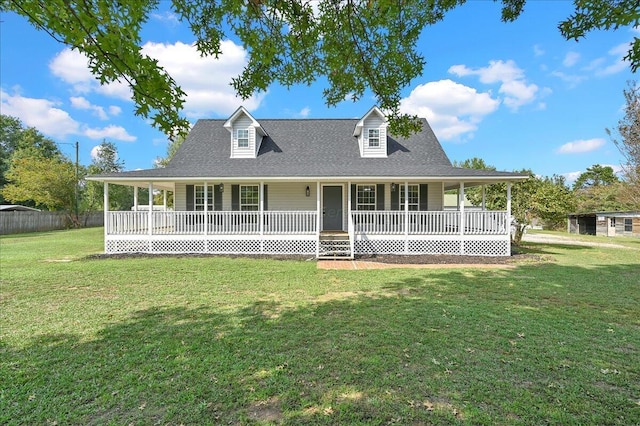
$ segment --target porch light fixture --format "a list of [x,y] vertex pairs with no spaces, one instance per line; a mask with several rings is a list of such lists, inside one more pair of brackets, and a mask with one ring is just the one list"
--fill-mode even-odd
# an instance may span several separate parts
[[391,183],[391,191],[394,192],[396,191],[397,187],[398,186],[394,183]]
[[306,186],[306,190],[305,191],[306,197],[310,197],[310,187],[308,186]]
[[218,186],[219,192],[222,193],[224,192],[224,184],[222,183],[221,182]]

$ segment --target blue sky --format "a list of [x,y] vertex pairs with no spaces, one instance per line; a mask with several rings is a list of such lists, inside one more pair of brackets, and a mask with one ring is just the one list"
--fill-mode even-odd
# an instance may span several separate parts
[[[479,157],[500,170],[531,169],[538,175],[563,174],[571,181],[592,164],[601,164],[619,168],[621,157],[604,128],[614,128],[623,114],[625,82],[637,78],[621,59],[640,29],[624,28],[615,31],[590,33],[578,42],[564,40],[557,29],[557,23],[571,14],[571,1],[529,1],[523,14],[515,23],[500,22],[500,4],[486,1],[472,1],[447,14],[444,21],[424,30],[417,48],[428,61],[422,76],[415,79],[403,93],[402,110],[428,119],[451,161]],[[91,151],[104,139],[114,142],[127,169],[151,168],[155,159],[166,154],[167,138],[140,117],[134,116],[128,88],[119,84],[100,86],[90,74],[84,58],[31,26],[21,16],[2,13],[0,28],[0,66],[1,112],[19,118],[59,143],[62,150],[73,158],[75,140],[80,142],[80,162],[86,165],[91,162]],[[370,95],[355,103],[346,101],[333,108],[326,107],[322,99],[323,79],[311,86],[296,86],[289,89],[276,85],[246,101],[236,98],[228,82],[241,71],[246,61],[246,51],[234,40],[223,41],[221,60],[200,58],[192,46],[194,39],[187,26],[181,23],[166,9],[152,15],[143,33],[144,50],[168,70],[188,95],[184,114],[193,123],[200,118],[226,118],[241,104],[257,118],[299,118],[362,117],[376,101]]]

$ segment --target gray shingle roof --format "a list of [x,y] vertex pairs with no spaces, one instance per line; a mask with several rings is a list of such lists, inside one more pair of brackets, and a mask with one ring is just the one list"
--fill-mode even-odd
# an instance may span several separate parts
[[134,171],[96,176],[102,178],[112,177],[123,178],[238,178],[342,177],[346,178],[369,177],[456,177],[495,177],[516,178],[521,176],[517,173],[497,172],[457,168],[453,167],[428,123],[423,118],[422,131],[407,138],[388,136],[388,158],[362,158],[359,151],[358,140],[352,135],[358,119],[262,119],[258,120],[269,136],[263,140],[258,156],[254,159],[230,158],[231,138],[229,131],[223,127],[225,120],[203,119],[197,122],[171,161],[165,168]]

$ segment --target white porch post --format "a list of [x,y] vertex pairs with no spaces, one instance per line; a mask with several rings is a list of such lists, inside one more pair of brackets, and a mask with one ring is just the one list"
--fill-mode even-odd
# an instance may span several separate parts
[[460,218],[459,224],[460,230],[459,228],[460,240],[460,252],[463,256],[465,251],[464,248],[464,238],[465,212],[465,201],[464,182],[460,182],[459,187],[459,194],[458,198]]
[[482,210],[485,211],[486,209],[486,185],[483,184],[482,187]]
[[149,252],[152,252],[152,245],[153,223],[153,182],[149,182],[148,189],[149,193],[148,200],[148,209],[149,207],[148,216],[148,225],[149,245]]
[[404,181],[404,186],[405,197],[404,204],[404,234],[405,238],[404,249],[405,253],[409,253],[409,244],[408,240],[409,232],[409,221],[408,198],[409,200],[408,193],[408,181]]
[[321,225],[322,216],[321,211],[321,186],[320,181],[316,181],[316,205],[317,213],[316,222],[317,220],[316,227],[316,257],[320,256],[319,255],[320,244],[319,240]]
[[134,186],[134,211],[138,211],[138,186]]
[[163,190],[163,206],[165,212],[167,209],[167,190]]
[[208,234],[208,182],[204,180],[204,225],[203,232],[205,236]]
[[507,182],[507,210],[506,215],[507,213],[506,223],[507,229],[507,233],[511,238],[511,211],[512,207],[511,202],[511,182]]
[[107,236],[109,233],[109,184],[105,180],[104,185],[103,203],[104,219],[104,230],[105,252],[107,252]]
[[264,251],[264,183],[262,180],[259,185],[259,223],[260,245],[260,252],[263,253]]

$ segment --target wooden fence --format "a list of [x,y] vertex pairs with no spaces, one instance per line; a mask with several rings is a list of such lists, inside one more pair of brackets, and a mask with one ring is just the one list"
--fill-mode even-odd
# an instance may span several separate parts
[[[0,235],[58,230],[66,229],[72,226],[70,219],[66,213],[60,212],[45,212],[6,211],[0,213]],[[80,224],[84,227],[96,227],[103,226],[104,222],[104,216],[103,212],[94,212],[80,215]]]

